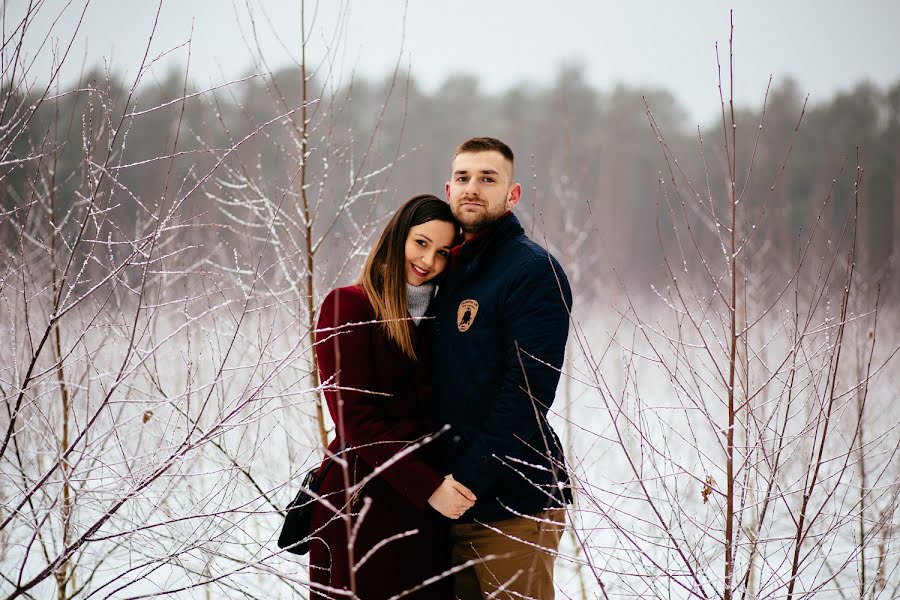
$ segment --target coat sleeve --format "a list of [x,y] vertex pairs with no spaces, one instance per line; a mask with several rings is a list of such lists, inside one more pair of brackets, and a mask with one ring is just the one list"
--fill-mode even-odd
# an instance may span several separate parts
[[[412,441],[409,428],[387,417],[382,406],[391,400],[388,396],[373,393],[376,381],[371,353],[373,335],[378,324],[364,323],[373,319],[368,300],[347,289],[335,289],[325,298],[320,312],[316,336],[316,350],[321,380],[332,382],[324,392],[338,433],[360,458],[374,470],[389,461]],[[411,453],[391,465],[379,475],[391,486],[420,509],[424,509],[428,499],[443,481],[443,476],[420,459],[417,453]]]
[[[454,477],[478,495],[489,489],[500,475],[516,465],[502,463],[509,456],[528,456],[523,451],[525,443],[531,443],[536,452],[549,453],[548,444],[555,443],[545,424],[548,411],[554,399],[564,357],[572,300],[570,287],[561,266],[550,256],[531,258],[510,287],[504,303],[504,373],[498,395],[489,413],[472,436],[464,451],[455,462]],[[545,439],[536,436],[540,428],[544,431]]]

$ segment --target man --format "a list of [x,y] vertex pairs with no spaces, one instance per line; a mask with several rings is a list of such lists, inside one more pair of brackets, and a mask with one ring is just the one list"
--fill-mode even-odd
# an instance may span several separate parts
[[[554,556],[565,525],[565,503],[570,497],[561,444],[547,421],[563,362],[572,299],[568,281],[558,262],[543,248],[529,239],[511,210],[521,199],[522,186],[514,180],[514,154],[506,144],[493,138],[475,138],[462,143],[453,158],[451,180],[446,183],[446,196],[464,234],[464,244],[453,249],[450,270],[434,302],[435,330],[433,369],[436,425],[450,425],[442,451],[455,479],[473,491],[479,500],[451,528],[454,566],[474,560],[474,567],[459,572],[454,583],[457,599],[474,600],[501,590],[495,597],[552,599]],[[481,560],[488,555],[502,555],[497,559]]]

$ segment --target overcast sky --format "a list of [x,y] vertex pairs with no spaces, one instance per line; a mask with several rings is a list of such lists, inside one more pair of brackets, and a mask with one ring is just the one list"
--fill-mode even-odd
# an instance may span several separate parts
[[[661,87],[673,92],[694,122],[708,121],[717,111],[715,42],[719,42],[722,59],[726,62],[730,7],[735,6],[736,98],[743,104],[759,105],[770,73],[777,81],[793,75],[815,103],[866,79],[888,86],[900,80],[900,0],[758,0],[730,3],[712,0],[617,0],[449,0],[357,0],[319,0],[307,0],[307,25],[317,11],[309,53],[313,62],[323,56],[338,23],[345,23],[336,65],[345,76],[352,69],[366,77],[383,77],[400,60],[426,90],[432,91],[450,75],[464,72],[478,77],[484,90],[501,91],[520,82],[544,85],[553,81],[561,64],[582,64],[587,81],[605,90],[617,82]],[[300,0],[164,0],[150,56],[176,49],[158,61],[157,75],[187,59],[187,48],[179,47],[192,36],[190,74],[198,84],[216,83],[261,70],[252,60],[249,13],[255,16],[260,47],[270,69],[283,66],[299,53]],[[158,6],[157,0],[91,0],[63,75],[63,83],[74,80],[85,56],[89,65],[103,62],[133,78],[142,57]],[[86,0],[73,0],[67,11],[63,0],[45,0],[30,30],[24,48],[39,59],[30,74],[38,78],[49,69],[51,52],[38,50],[49,24],[63,11],[53,36],[63,41],[70,37]],[[5,2],[7,32],[28,1]]]

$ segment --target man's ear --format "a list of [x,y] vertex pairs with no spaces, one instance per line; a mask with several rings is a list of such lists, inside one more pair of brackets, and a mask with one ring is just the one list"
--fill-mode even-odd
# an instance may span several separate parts
[[518,204],[522,194],[522,188],[520,183],[515,183],[509,190],[507,199],[506,204],[506,209],[509,210]]
[[445,196],[447,201],[449,202],[450,200],[450,192],[451,184],[449,181],[445,183]]

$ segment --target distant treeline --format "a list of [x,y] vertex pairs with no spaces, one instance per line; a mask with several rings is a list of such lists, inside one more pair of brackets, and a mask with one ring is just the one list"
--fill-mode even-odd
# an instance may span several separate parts
[[[671,238],[672,211],[696,218],[698,243],[716,248],[716,227],[707,210],[724,211],[729,206],[724,144],[731,143],[731,125],[713,121],[698,131],[686,120],[683,108],[667,91],[623,86],[600,90],[588,84],[578,69],[563,69],[552,86],[520,85],[497,95],[483,92],[476,77],[454,76],[431,94],[410,80],[330,82],[312,78],[307,85],[308,152],[305,185],[314,203],[338,204],[350,193],[363,197],[346,218],[320,225],[319,235],[329,235],[329,252],[343,252],[340,240],[352,237],[362,215],[384,216],[409,195],[426,192],[442,195],[454,146],[471,135],[492,135],[506,140],[517,153],[517,176],[526,189],[519,213],[566,263],[586,291],[597,273],[609,273],[612,266],[630,282],[654,281]],[[92,73],[75,90],[54,90],[45,98],[5,91],[8,108],[0,125],[10,128],[15,106],[38,106],[2,168],[2,240],[11,249],[31,198],[55,186],[55,207],[60,215],[89,195],[90,170],[100,168],[96,160],[111,143],[114,159],[108,163],[106,213],[127,228],[147,220],[157,202],[171,202],[216,167],[182,207],[184,222],[203,225],[185,229],[185,244],[196,238],[224,248],[243,235],[248,198],[256,193],[297,203],[302,124],[300,73],[290,69],[271,78],[258,77],[199,94],[176,73],[139,88],[121,122],[127,87],[120,81]],[[795,81],[775,81],[763,116],[761,106],[736,113],[737,165],[746,227],[758,226],[755,268],[792,260],[821,211],[819,227],[837,242],[853,206],[857,158],[864,174],[860,195],[860,276],[895,288],[900,241],[900,82],[885,87],[864,82],[849,92],[804,107],[804,92]],[[647,105],[665,135],[660,141],[649,125]],[[660,143],[668,144],[679,163],[666,162]],[[234,189],[241,189],[241,202],[231,200]]]

